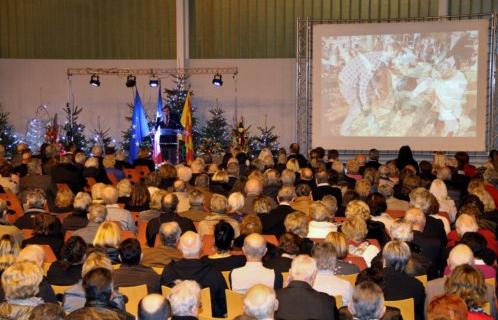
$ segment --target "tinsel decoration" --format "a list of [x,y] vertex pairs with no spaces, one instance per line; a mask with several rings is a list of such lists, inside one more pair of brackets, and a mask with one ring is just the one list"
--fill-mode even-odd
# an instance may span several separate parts
[[78,149],[86,151],[88,142],[84,134],[85,126],[78,122],[78,118],[83,109],[82,107],[77,106],[67,103],[63,110],[66,115],[66,120],[63,129],[64,133],[61,137],[61,142],[65,147],[71,143],[74,143]]
[[[50,121],[50,117],[48,113],[47,107],[44,105],[40,105],[37,109],[34,118],[28,120],[25,141],[28,146],[34,154],[39,153],[41,145],[45,142],[45,135],[47,127]],[[44,120],[40,115],[41,110],[42,112],[43,110],[47,117]]]
[[256,127],[260,132],[260,134],[251,137],[250,142],[250,148],[253,153],[257,154],[264,148],[269,148],[273,154],[277,154],[280,147],[278,140],[279,136],[273,133],[275,126],[268,127],[266,124],[265,127]]
[[211,117],[206,124],[206,126],[202,129],[201,134],[199,149],[200,153],[205,154],[220,154],[224,152],[229,143],[230,139],[228,131],[228,126],[226,120],[224,116],[224,111],[217,106],[214,108],[209,110]]
[[231,145],[232,149],[237,149],[245,153],[249,153],[250,149],[249,148],[249,130],[251,126],[246,127],[245,128],[243,116],[235,128],[232,129],[231,140]]
[[0,104],[0,145],[3,145],[5,149],[5,153],[7,157],[10,157],[12,154],[16,144],[19,142],[17,136],[14,132],[13,126],[9,122],[10,113],[4,110],[2,104]]

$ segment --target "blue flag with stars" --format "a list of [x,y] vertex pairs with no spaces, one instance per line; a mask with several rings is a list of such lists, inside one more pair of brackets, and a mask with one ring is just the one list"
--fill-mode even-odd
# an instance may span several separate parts
[[131,163],[138,158],[139,149],[143,139],[149,135],[149,129],[148,124],[145,113],[138,90],[137,88],[134,101],[134,108],[132,118],[132,126],[130,134],[129,163]]

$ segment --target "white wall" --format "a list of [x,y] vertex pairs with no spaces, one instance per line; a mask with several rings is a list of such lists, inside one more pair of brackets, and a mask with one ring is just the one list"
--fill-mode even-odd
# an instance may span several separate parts
[[[287,147],[295,138],[296,125],[295,112],[295,59],[260,59],[254,60],[190,60],[190,67],[238,67],[237,94],[235,92],[235,80],[230,76],[225,74],[223,87],[217,88],[211,84],[212,75],[195,75],[190,78],[192,89],[194,93],[193,102],[197,109],[201,121],[205,121],[209,115],[208,110],[218,102],[219,106],[226,111],[227,122],[233,123],[235,101],[238,100],[238,116],[244,116],[245,124],[251,124],[251,134],[258,133],[257,126],[264,126],[266,116],[268,126],[275,125],[275,133],[279,135],[281,144]],[[11,121],[18,133],[25,133],[27,121],[35,116],[36,107],[41,104],[46,104],[51,115],[57,112],[61,123],[65,120],[62,109],[69,98],[69,86],[65,70],[71,67],[172,68],[176,66],[174,60],[22,60],[0,59],[0,102],[11,114]],[[113,76],[101,76],[101,88],[96,88],[89,86],[89,76],[73,76],[72,87],[76,104],[85,108],[79,119],[86,127],[87,137],[96,126],[99,115],[103,128],[110,127],[111,136],[119,141],[121,137],[121,130],[126,129],[130,124],[124,119],[129,113],[128,103],[133,101],[133,92],[124,85],[126,79]],[[148,87],[148,77],[137,77],[137,85],[148,115],[153,117],[157,94],[157,89]],[[173,88],[172,78],[162,79],[163,87]]]

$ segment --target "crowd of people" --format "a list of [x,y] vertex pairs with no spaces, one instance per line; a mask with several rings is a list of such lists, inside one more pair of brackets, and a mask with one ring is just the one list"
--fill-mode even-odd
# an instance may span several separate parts
[[[226,288],[243,295],[243,313],[236,319],[403,319],[401,310],[390,305],[389,301],[413,299],[415,319],[493,319],[497,316],[495,295],[498,216],[498,152],[492,151],[488,162],[478,167],[470,165],[468,153],[458,152],[453,156],[437,151],[432,162],[415,160],[409,147],[403,145],[396,159],[381,164],[376,148],[343,162],[337,150],[312,149],[307,156],[300,153],[298,143],[275,154],[264,148],[254,160],[234,149],[217,162],[207,155],[195,159],[190,165],[165,163],[156,168],[146,148],[141,148],[140,157],[132,164],[125,162],[125,152],[93,147],[89,156],[71,146],[62,151],[55,145],[45,145],[39,155],[35,155],[22,143],[10,160],[0,148],[0,193],[17,194],[25,212],[11,223],[14,212],[7,201],[0,197],[0,274],[0,319],[134,319],[125,306],[129,298],[120,289],[146,284],[148,294],[138,303],[138,319],[198,319],[202,309],[211,308],[212,317],[226,317],[227,311]],[[134,166],[146,166],[148,171],[142,179],[132,182],[123,171]],[[209,287],[211,306],[200,305],[201,291]],[[57,258],[47,269],[45,245],[50,248]],[[138,237],[140,224],[147,225],[143,242]],[[212,239],[214,248],[206,254],[206,239]],[[66,286],[64,293],[56,295],[53,286]],[[25,237],[25,230],[33,230],[33,237]],[[87,178],[93,178],[96,183],[90,186]],[[171,288],[163,295],[162,286]]]

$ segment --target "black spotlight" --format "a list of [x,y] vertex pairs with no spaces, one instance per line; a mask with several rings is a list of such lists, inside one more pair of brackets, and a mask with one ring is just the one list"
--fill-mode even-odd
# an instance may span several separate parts
[[90,82],[89,82],[92,86],[96,87],[100,87],[100,80],[98,75],[94,74],[91,77]]
[[153,76],[149,81],[149,86],[152,87],[158,87],[160,82],[158,78],[156,78]]
[[132,75],[128,75],[126,83],[126,87],[131,88],[135,86],[136,84],[136,77]]
[[217,86],[219,87],[223,85],[223,84],[222,76],[221,75],[217,73],[214,77],[212,81],[213,85]]

